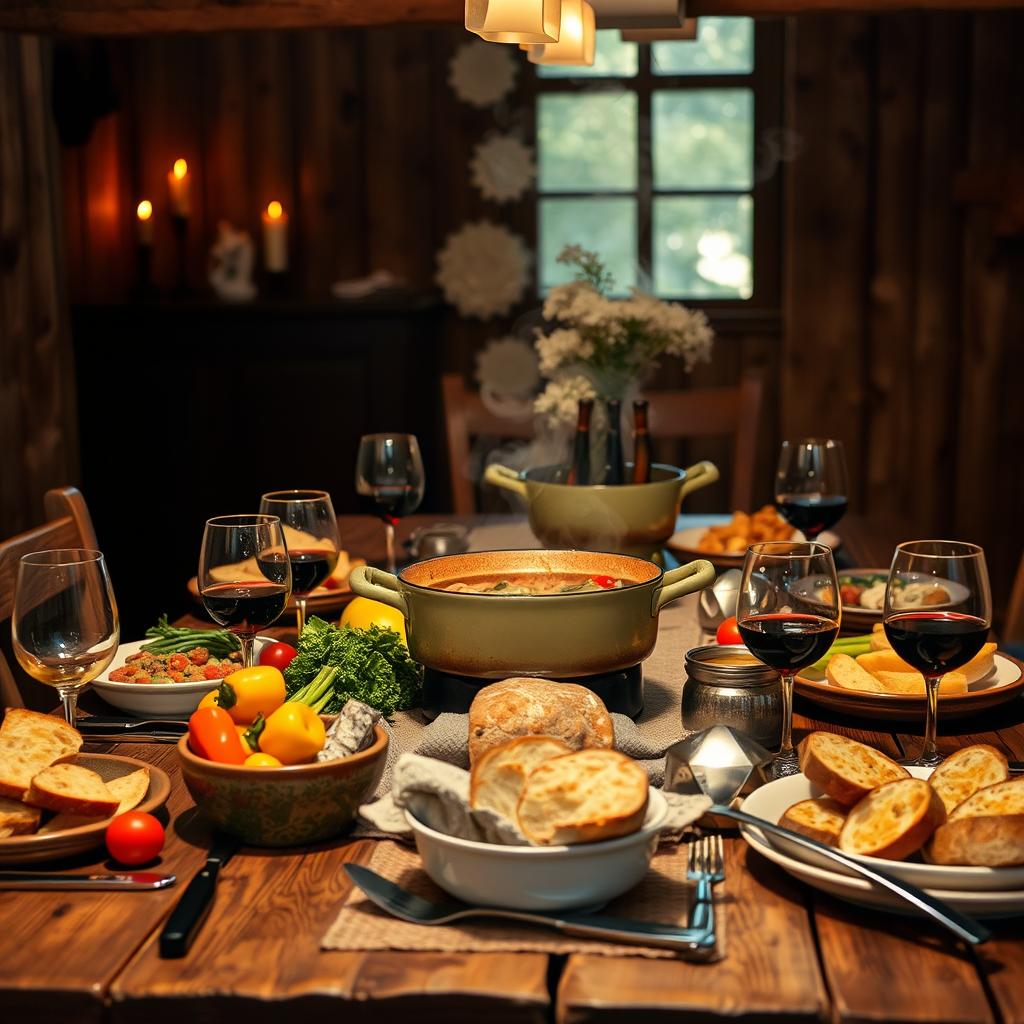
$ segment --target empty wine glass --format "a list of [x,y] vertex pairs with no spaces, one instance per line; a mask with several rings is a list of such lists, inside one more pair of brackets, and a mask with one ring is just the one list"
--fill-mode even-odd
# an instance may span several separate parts
[[119,642],[119,618],[107,567],[102,552],[85,549],[56,549],[27,554],[19,561],[12,615],[12,640],[15,657],[25,672],[38,681],[54,687],[60,695],[66,720],[75,726],[78,693],[102,673],[114,658]]
[[423,465],[417,440],[414,435],[381,433],[362,436],[360,441],[356,470],[356,490],[366,508],[384,522],[386,534],[386,554],[387,570],[392,573],[396,572],[395,544],[395,528],[400,518],[412,513],[422,501],[425,486]]
[[771,766],[772,778],[778,778],[800,772],[797,755],[792,743],[792,700],[794,675],[823,657],[832,645],[838,633],[841,619],[839,588],[831,548],[816,542],[766,542],[750,546],[745,557],[736,611],[739,631],[744,643],[757,659],[780,673],[783,718],[780,749]]
[[978,654],[986,640],[992,619],[992,607],[988,575],[983,549],[975,544],[943,540],[924,540],[901,543],[895,550],[886,589],[883,622],[886,635],[896,655],[923,674],[925,681],[926,711],[923,749],[918,757],[909,764],[934,767],[942,760],[936,744],[939,682],[943,675],[963,666]]
[[241,643],[243,667],[252,667],[253,640],[258,630],[271,624],[278,619],[286,607],[292,589],[292,574],[281,521],[277,516],[260,514],[222,516],[207,520],[202,543],[198,575],[198,585],[205,609],[213,620],[238,635]]
[[803,532],[806,539],[813,541],[824,531],[835,525],[846,512],[848,504],[848,478],[842,442],[830,439],[804,439],[796,442],[784,441],[781,447],[775,482],[775,499],[778,510],[790,525]]
[[261,499],[259,512],[280,517],[283,526],[292,576],[292,593],[295,599],[298,633],[302,633],[306,618],[306,601],[308,594],[330,577],[337,565],[340,545],[337,521],[329,494],[325,491],[313,490],[288,490],[265,493]]

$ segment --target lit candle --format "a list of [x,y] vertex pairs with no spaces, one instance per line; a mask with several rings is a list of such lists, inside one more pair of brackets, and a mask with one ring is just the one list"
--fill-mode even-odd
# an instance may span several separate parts
[[263,231],[264,267],[269,273],[280,273],[288,270],[288,218],[281,203],[275,200],[270,202],[262,213]]
[[140,245],[152,247],[154,240],[154,223],[152,217],[153,212],[152,203],[147,199],[143,199],[137,205],[138,240]]
[[190,177],[187,163],[184,158],[180,158],[175,161],[172,169],[167,176],[170,204],[172,215],[178,217],[187,218],[190,213]]

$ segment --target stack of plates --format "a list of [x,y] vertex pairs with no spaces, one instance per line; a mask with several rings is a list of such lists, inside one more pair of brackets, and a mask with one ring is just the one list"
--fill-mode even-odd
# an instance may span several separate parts
[[[992,868],[931,865],[918,860],[899,861],[857,857],[866,863],[883,869],[894,876],[922,888],[963,912],[979,917],[1011,917],[1024,913],[1024,867]],[[742,825],[740,831],[748,845],[795,877],[822,891],[857,904],[904,913],[913,913],[909,905],[827,858],[751,826]],[[825,794],[800,774],[771,782],[752,793],[743,803],[742,810],[776,824],[793,803]],[[927,778],[932,769],[911,767],[909,771],[916,777]]]

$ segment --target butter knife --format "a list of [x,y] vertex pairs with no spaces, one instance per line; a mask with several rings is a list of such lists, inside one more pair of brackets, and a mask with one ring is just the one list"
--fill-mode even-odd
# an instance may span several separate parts
[[130,872],[115,874],[77,874],[62,872],[0,871],[0,890],[108,890],[123,891],[164,889],[176,883],[176,875],[147,872]]

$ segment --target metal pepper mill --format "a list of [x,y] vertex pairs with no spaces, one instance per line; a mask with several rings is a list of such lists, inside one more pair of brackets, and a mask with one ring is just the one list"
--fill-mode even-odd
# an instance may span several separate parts
[[[695,795],[704,794],[717,804],[732,805],[767,781],[767,769],[773,758],[768,751],[745,734],[729,726],[716,725],[677,742],[667,750],[664,787],[665,791]],[[708,826],[735,828],[735,823],[706,814],[700,821]]]

